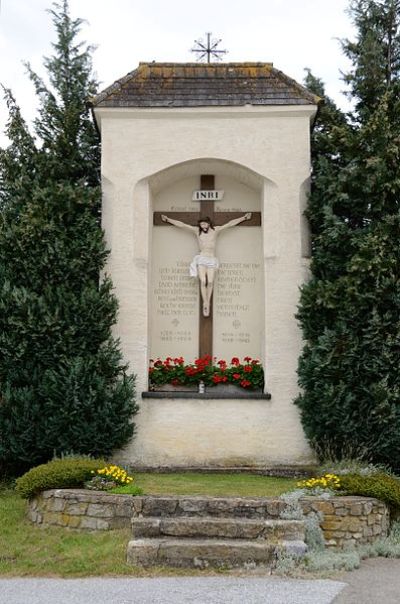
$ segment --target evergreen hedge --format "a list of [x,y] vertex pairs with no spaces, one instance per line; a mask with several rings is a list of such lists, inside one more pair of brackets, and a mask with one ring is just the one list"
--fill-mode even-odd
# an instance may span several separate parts
[[[354,0],[349,7],[356,29],[355,41],[343,41],[343,48],[353,66],[345,77],[354,108],[350,114],[343,114],[329,98],[320,110],[312,140],[313,160],[312,185],[308,214],[312,230],[313,255],[310,282],[303,287],[298,315],[306,342],[299,364],[299,382],[303,391],[297,400],[306,434],[321,457],[342,458],[352,456],[400,468],[400,196],[400,61],[400,0]],[[306,84],[317,94],[324,95],[323,84],[309,73]]]
[[135,431],[132,419],[137,410],[134,398],[134,377],[128,373],[112,331],[117,316],[117,300],[113,294],[111,282],[104,273],[108,254],[100,224],[100,189],[99,184],[100,148],[97,134],[86,101],[97,89],[91,74],[91,50],[76,41],[81,22],[69,17],[68,4],[65,0],[50,11],[57,33],[54,55],[44,61],[50,83],[50,88],[27,66],[41,106],[34,127],[36,137],[31,134],[10,91],[4,91],[10,113],[6,132],[11,144],[0,152],[0,468],[16,473],[65,453],[107,456],[115,449],[123,446]]

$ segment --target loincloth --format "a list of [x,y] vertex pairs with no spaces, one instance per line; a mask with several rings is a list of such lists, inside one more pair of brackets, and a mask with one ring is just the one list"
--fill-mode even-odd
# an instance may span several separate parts
[[215,257],[196,255],[193,260],[190,266],[189,272],[191,277],[198,277],[198,266],[204,266],[208,268],[218,269],[219,265],[218,259]]

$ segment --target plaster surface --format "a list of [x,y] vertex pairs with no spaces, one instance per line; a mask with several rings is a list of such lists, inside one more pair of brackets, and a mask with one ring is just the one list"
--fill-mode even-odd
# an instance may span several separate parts
[[[258,255],[260,267],[257,287],[251,300],[260,316],[251,329],[259,334],[258,348],[266,373],[266,390],[273,394],[269,407],[259,408],[250,422],[244,421],[243,411],[225,409],[225,413],[209,408],[201,419],[199,400],[188,413],[183,411],[181,402],[168,410],[162,404],[156,414],[154,403],[142,402],[137,435],[124,452],[126,459],[134,463],[145,456],[158,460],[162,454],[180,460],[191,454],[198,463],[215,459],[253,461],[258,464],[304,463],[306,457],[311,458],[293,401],[298,393],[296,369],[302,343],[295,317],[299,296],[299,287],[307,277],[309,251],[307,226],[303,216],[310,172],[309,129],[316,106],[258,107],[176,109],[97,109],[96,113],[102,134],[102,163],[104,206],[103,223],[111,253],[107,270],[111,274],[120,306],[119,320],[114,333],[120,340],[124,355],[137,379],[138,396],[147,389],[148,362],[151,357],[151,339],[159,326],[154,316],[153,279],[157,268],[154,264],[153,244],[158,236],[152,226],[152,216],[156,203],[174,203],[176,208],[190,208],[195,204],[190,197],[178,199],[186,178],[198,183],[200,174],[215,174],[218,189],[228,188],[233,179],[239,183],[237,196],[232,207],[247,209],[246,204],[257,200],[262,213],[262,223],[258,240],[237,243],[240,229],[225,235],[233,238],[225,258],[221,240],[221,260],[225,262],[237,251],[236,262],[245,262],[248,254]],[[174,423],[173,437],[163,432],[156,416],[160,414]],[[193,307],[194,315],[189,315],[192,342],[196,340],[197,310]],[[186,262],[186,251],[185,260],[164,256],[167,268],[183,268],[175,262]],[[221,334],[217,335],[216,353],[228,357]],[[179,243],[180,250],[187,246],[187,255],[191,255],[195,242]],[[203,425],[202,432],[195,427],[194,416]],[[242,186],[250,190],[249,196],[240,195]],[[181,439],[182,432],[189,434],[186,441]],[[256,345],[250,354],[258,357]],[[170,196],[174,189],[178,197]]]

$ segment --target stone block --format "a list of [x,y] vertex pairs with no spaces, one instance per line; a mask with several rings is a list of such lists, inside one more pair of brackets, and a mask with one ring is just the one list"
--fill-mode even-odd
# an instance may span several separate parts
[[60,512],[64,511],[66,504],[65,500],[62,498],[56,497],[58,498],[53,498],[48,500],[48,503],[47,508],[49,511]]
[[363,510],[365,515],[367,515],[371,513],[373,509],[374,506],[372,502],[370,501],[368,501],[363,504]]
[[178,502],[176,498],[158,497],[147,497],[142,500],[142,505],[141,514],[144,516],[164,516],[173,515],[177,512],[178,508]]
[[114,516],[114,511],[113,507],[109,504],[105,504],[89,503],[87,509],[87,515],[92,517],[101,518],[110,518]]
[[134,512],[133,511],[133,505],[129,503],[126,502],[116,505],[114,509],[115,515],[115,516],[120,517],[125,517],[130,519],[132,516]]
[[194,498],[192,499],[179,499],[178,504],[178,508],[182,514],[204,515],[207,513],[207,509],[208,499],[203,499]]
[[322,512],[324,515],[327,514],[333,514],[334,512],[334,506],[332,502],[328,501],[319,501],[314,504],[313,505],[313,509],[318,512]]
[[67,513],[71,515],[78,515],[76,516],[85,515],[87,512],[88,503],[80,503],[78,502],[74,503],[66,502],[65,511],[65,513]]
[[129,541],[127,549],[127,563],[136,566],[143,566],[145,567],[159,564],[158,554],[160,541],[155,539],[151,540],[147,539],[137,539]]
[[56,492],[56,491],[51,489],[51,490],[42,491],[42,492],[38,498],[39,499],[46,499],[53,498],[53,497]]
[[136,518],[132,523],[133,534],[135,538],[152,538],[165,536],[174,537],[205,538],[224,538],[248,540],[259,539],[277,542],[282,539],[289,540],[304,540],[304,523],[299,521],[251,519],[242,518],[194,517],[181,516],[169,518]]
[[160,536],[161,532],[160,530],[161,518],[157,517],[158,518],[132,518],[132,535],[135,540],[140,539],[144,537],[149,538],[155,538]]
[[42,521],[42,516],[38,511],[34,510],[29,510],[28,508],[27,516],[29,520],[33,523],[40,524]]
[[231,568],[246,565],[262,565],[269,566],[275,564],[277,555],[276,547],[267,543],[254,541],[250,542],[229,539],[223,540],[205,539],[199,540],[187,539],[185,540],[160,540],[158,558],[161,563],[177,567],[201,568],[214,567]]
[[350,506],[350,511],[351,515],[355,516],[359,516],[363,513],[362,504],[360,503],[355,503]]
[[334,509],[334,515],[338,517],[338,516],[342,517],[347,516],[349,515],[349,511],[348,508],[337,506],[335,506]]
[[306,554],[307,550],[307,546],[303,540],[292,540],[288,541],[284,540],[280,545],[281,551],[289,555],[297,557],[302,557]]
[[75,529],[76,529],[80,528],[82,517],[78,516],[69,516],[67,524],[68,528]]
[[275,518],[279,518],[279,517],[282,512],[287,506],[282,500],[274,499],[266,502],[266,510],[269,517]]
[[139,515],[142,513],[143,503],[143,497],[134,497],[133,500],[133,515]]
[[344,526],[344,525],[343,521],[339,520],[324,520],[321,524],[322,529],[328,531],[343,530]]
[[109,519],[109,530],[120,529],[130,529],[131,527],[131,518],[125,517],[121,517],[113,516],[115,517]]
[[110,530],[110,523],[102,518],[88,517],[86,516],[81,518],[80,528],[84,529],[93,530]]

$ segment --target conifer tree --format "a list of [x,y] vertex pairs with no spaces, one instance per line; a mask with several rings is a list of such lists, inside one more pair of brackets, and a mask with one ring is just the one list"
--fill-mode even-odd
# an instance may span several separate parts
[[48,460],[55,454],[76,453],[107,455],[124,444],[133,433],[132,417],[137,409],[134,400],[134,378],[128,374],[110,329],[116,320],[117,305],[109,278],[100,278],[108,255],[100,225],[99,143],[86,101],[95,92],[96,83],[91,74],[91,48],[76,42],[82,20],[70,18],[67,0],[50,11],[57,35],[53,56],[44,59],[49,85],[28,66],[28,73],[41,103],[32,135],[10,90],[4,90],[10,116],[6,131],[11,144],[0,153],[0,465],[17,471]]
[[398,370],[400,359],[400,220],[399,212],[400,190],[400,0],[354,0],[349,7],[356,29],[356,41],[343,41],[344,52],[351,59],[352,69],[345,77],[355,109],[349,115],[337,114],[332,106],[320,114],[320,125],[314,136],[314,147],[312,187],[309,209],[313,234],[312,278],[302,291],[299,317],[306,342],[299,366],[299,377],[303,392],[298,401],[306,434],[321,456],[358,456],[400,468],[400,375]]

